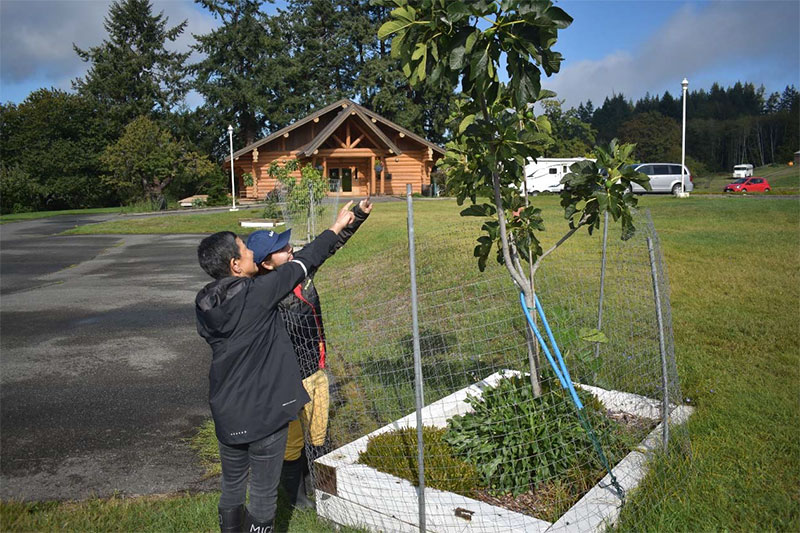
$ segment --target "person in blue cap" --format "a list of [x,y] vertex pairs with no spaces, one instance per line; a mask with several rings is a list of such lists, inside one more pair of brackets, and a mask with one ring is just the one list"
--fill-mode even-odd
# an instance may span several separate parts
[[[293,291],[281,301],[279,308],[297,356],[305,389],[311,398],[299,415],[298,420],[290,421],[281,479],[283,486],[292,505],[299,508],[314,508],[314,502],[307,497],[304,474],[310,463],[326,452],[326,445],[329,405],[329,381],[326,372],[326,345],[320,298],[313,281],[314,272],[294,287]],[[247,247],[253,251],[255,261],[259,268],[259,274],[267,275],[294,258],[294,250],[289,243],[291,229],[279,234],[271,231],[261,230],[252,233],[247,239]],[[368,217],[374,205],[366,198],[353,207],[354,220],[339,233],[338,240],[332,250],[332,254],[342,247]]]
[[[218,232],[203,239],[197,249],[199,264],[214,280],[198,292],[195,303],[197,330],[213,349],[209,377],[209,401],[219,446],[222,471],[222,489],[218,506],[219,525],[223,533],[242,531],[272,533],[277,506],[277,494],[289,423],[310,399],[304,388],[295,351],[278,309],[279,303],[304,279],[315,271],[332,253],[339,240],[339,234],[355,220],[350,202],[342,209],[333,225],[269,275],[257,276],[259,268],[254,259],[254,254],[236,234],[228,231]],[[248,485],[250,496],[246,509],[245,502]]]

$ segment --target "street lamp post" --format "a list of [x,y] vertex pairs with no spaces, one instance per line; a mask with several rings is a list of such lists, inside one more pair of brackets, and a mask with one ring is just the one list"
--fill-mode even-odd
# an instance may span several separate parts
[[236,192],[235,187],[234,162],[233,151],[233,129],[232,125],[229,125],[227,131],[228,131],[230,147],[230,160],[231,174],[232,196],[232,207],[228,210],[233,211],[238,211],[238,208],[236,207],[235,196]]
[[680,197],[687,197],[688,195],[685,189],[685,155],[686,133],[685,134],[686,126],[686,109],[687,91],[689,83],[685,77],[681,82],[682,88],[683,111],[682,132],[682,148],[681,171],[681,192]]

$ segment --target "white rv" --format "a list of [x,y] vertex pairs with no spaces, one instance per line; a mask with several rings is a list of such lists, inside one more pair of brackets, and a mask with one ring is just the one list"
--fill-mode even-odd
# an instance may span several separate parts
[[735,166],[734,165],[733,174],[733,178],[744,178],[753,176],[753,168],[754,168],[752,164],[740,164]]
[[558,193],[562,191],[564,186],[560,182],[563,177],[570,172],[569,167],[576,162],[587,160],[587,158],[578,157],[580,158],[540,158],[536,161],[531,160],[525,167],[525,178],[528,194],[537,194],[541,192],[547,192]]

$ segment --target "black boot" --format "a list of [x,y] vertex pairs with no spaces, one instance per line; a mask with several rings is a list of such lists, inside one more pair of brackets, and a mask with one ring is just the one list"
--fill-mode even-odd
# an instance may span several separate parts
[[218,508],[218,516],[221,533],[241,533],[242,531],[244,515],[244,505],[240,505],[233,508]]
[[255,519],[249,512],[249,510],[245,510],[244,524],[243,533],[274,533],[274,518],[270,520],[262,522]]
[[315,509],[315,505],[314,501],[309,499],[306,494],[304,477],[304,463],[307,461],[303,455],[295,461],[284,461],[281,476],[282,484],[292,506],[299,509]]

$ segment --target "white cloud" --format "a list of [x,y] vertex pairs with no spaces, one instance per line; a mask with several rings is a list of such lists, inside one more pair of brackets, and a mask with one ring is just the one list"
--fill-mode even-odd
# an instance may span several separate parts
[[[103,23],[111,3],[109,0],[1,0],[0,5],[0,79],[5,86],[12,86],[43,80],[59,88],[69,88],[71,79],[85,75],[88,65],[82,61],[73,50],[73,43],[84,50],[99,45],[107,36]],[[206,33],[218,24],[208,13],[195,9],[190,1],[153,0],[153,14],[161,12],[168,18],[167,27],[173,27],[184,20],[188,20],[187,28],[169,48],[180,51],[188,51],[194,40],[191,33],[200,34]]]
[[[616,52],[596,61],[585,60],[572,63],[565,61],[559,74],[544,82],[544,86],[557,92],[560,99],[565,99],[567,108],[590,99],[599,107],[605,97],[621,93],[629,98],[637,99],[646,93],[659,94],[668,89],[675,96],[680,95],[680,80],[686,76],[690,81],[690,88],[706,87],[715,80],[726,86],[740,80],[768,86],[797,83],[799,72],[798,17],[798,2],[719,2],[701,6],[687,3],[668,20],[637,50]],[[766,58],[776,66],[765,68]]]

